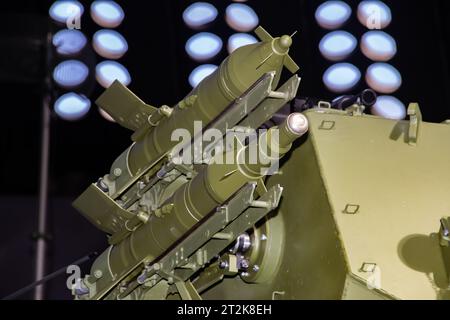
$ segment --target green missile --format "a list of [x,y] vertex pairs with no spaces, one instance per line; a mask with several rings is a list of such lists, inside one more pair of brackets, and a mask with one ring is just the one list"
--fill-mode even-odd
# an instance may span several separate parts
[[[137,141],[128,149],[124,153],[112,167],[111,173],[126,162],[126,168],[122,168],[122,174],[132,177],[139,173],[150,164],[175,146],[178,142],[170,140],[174,130],[183,128],[194,134],[194,121],[200,121],[205,127],[219,115],[236,99],[249,89],[260,77],[269,72],[276,72],[276,78],[273,84],[273,89],[277,88],[284,65],[293,73],[297,72],[299,68],[288,54],[292,43],[292,38],[287,35],[277,38],[273,38],[260,26],[255,32],[263,42],[242,47],[234,51],[220,66],[215,72],[201,82],[187,97],[177,104],[169,116],[161,117],[161,111],[155,111],[149,118],[150,126],[155,125],[145,133],[140,132]],[[139,104],[147,106],[124,87],[117,82],[110,88],[97,100],[97,104],[113,116],[120,123],[123,119],[119,116],[115,116],[116,111],[131,105]]]
[[[103,277],[96,283],[99,290],[102,285],[106,286],[113,281],[114,277],[121,274],[143,260],[152,261],[161,255],[210,214],[229,199],[245,185],[250,182],[259,181],[264,177],[263,169],[267,166],[265,159],[260,158],[261,163],[256,163],[250,166],[242,162],[242,154],[247,154],[252,150],[248,147],[242,147],[242,149],[229,151],[234,158],[233,163],[225,164],[212,164],[204,168],[196,177],[176,191],[161,207],[158,213],[151,214],[148,220],[123,241],[111,247],[104,254],[92,267],[92,274],[101,270]],[[259,140],[259,146],[264,144],[271,147],[271,159],[279,159],[289,152],[293,142],[305,134],[308,130],[308,121],[304,115],[296,113],[289,116],[282,125],[271,129],[261,136]],[[277,139],[272,138],[277,135]]]
[[299,68],[288,54],[292,43],[292,38],[286,35],[278,38],[272,37],[260,26],[255,31],[263,42],[242,47],[234,51],[220,66],[215,72],[205,79],[184,99],[173,108],[166,106],[155,108],[146,104],[124,86],[117,81],[101,95],[96,102],[98,106],[106,111],[119,124],[135,132],[132,137],[134,143],[115,160],[109,173],[96,184],[91,185],[74,203],[74,207],[102,231],[113,234],[120,230],[125,220],[129,220],[137,212],[130,212],[127,207],[121,207],[119,201],[130,188],[136,188],[136,182],[145,174],[152,175],[149,171],[177,145],[179,141],[172,141],[172,135],[175,130],[184,129],[194,136],[195,123],[201,123],[204,128],[221,115],[232,103],[246,92],[265,74],[274,73],[275,77],[272,83],[272,90],[277,89],[283,66],[295,74]]

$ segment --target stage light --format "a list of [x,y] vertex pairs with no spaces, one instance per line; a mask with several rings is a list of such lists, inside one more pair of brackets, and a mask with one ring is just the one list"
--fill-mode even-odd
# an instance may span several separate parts
[[118,59],[122,57],[128,50],[128,45],[126,40],[121,34],[116,31],[112,30],[103,29],[96,32],[93,37],[93,47],[96,52],[101,56],[108,59]]
[[57,99],[54,105],[54,109],[57,115],[63,119],[70,121],[78,120],[85,116],[89,112],[91,105],[91,101],[85,96],[71,92],[66,94],[65,94]]
[[361,77],[361,73],[358,68],[353,65],[349,63],[338,63],[328,68],[323,77],[323,81],[327,88],[331,91],[337,93],[342,93],[351,90],[359,81]]
[[340,28],[342,26],[347,22],[351,15],[352,11],[351,7],[346,3],[342,1],[326,1],[321,5],[317,8],[315,15],[316,20],[321,27],[327,29],[331,30]]
[[386,4],[381,1],[362,1],[358,7],[358,11],[357,15],[360,23],[369,29],[378,29],[378,30],[386,28],[390,24],[392,20],[392,14],[390,8]]
[[100,26],[106,28],[115,28],[119,26],[122,22],[125,16],[124,12],[120,5],[114,1],[94,1],[91,5],[90,9],[90,13],[93,20],[95,22]]
[[393,120],[401,120],[405,119],[406,115],[406,107],[401,101],[396,98],[392,96],[379,96],[375,105],[371,109],[371,113],[374,115]]
[[61,87],[71,89],[80,86],[87,78],[89,74],[89,70],[87,66],[83,62],[76,60],[67,60],[62,62],[56,66],[53,72],[53,78],[56,83]]
[[366,81],[369,86],[376,91],[380,93],[389,94],[394,92],[398,90],[402,83],[402,79],[401,75],[398,70],[391,65],[386,63],[373,63],[368,69],[366,75]]
[[127,86],[131,83],[131,77],[128,71],[124,66],[119,63],[115,61],[103,61],[96,66],[96,78],[100,85],[107,89],[116,79],[124,85]]
[[83,50],[87,43],[86,37],[81,31],[75,30],[63,29],[56,33],[53,37],[52,42],[56,49],[57,53],[63,56],[71,56],[79,54]]
[[327,59],[333,61],[340,61],[345,59],[354,51],[357,46],[357,41],[355,37],[351,34],[347,32],[343,31],[334,31],[324,36],[319,45],[319,48],[323,56]]
[[397,52],[397,47],[395,39],[388,34],[382,31],[369,31],[362,36],[361,43],[361,50],[365,56],[374,61],[382,61],[386,62],[393,58]]
[[55,1],[51,6],[49,10],[49,14],[52,19],[57,22],[62,23],[67,23],[76,18],[80,18],[84,12],[84,8],[82,4],[78,1]]
[[101,116],[108,121],[115,123],[116,122],[107,112],[100,108],[98,108],[98,110]]
[[256,38],[249,34],[243,33],[236,33],[238,34],[234,34],[228,39],[228,43],[227,47],[228,51],[230,54],[237,49],[243,46],[249,45],[252,44],[259,42]]
[[192,4],[185,9],[183,13],[183,19],[187,26],[193,29],[199,29],[212,22],[217,18],[218,12],[216,8],[211,4],[204,2],[197,2]]
[[218,67],[215,65],[210,64],[206,64],[198,67],[193,70],[190,75],[188,80],[190,84],[193,88],[197,87],[199,83],[214,72]]
[[228,25],[235,30],[241,32],[247,32],[251,31],[256,28],[259,22],[258,16],[252,8],[247,5],[238,3],[233,3],[226,8],[226,12],[225,19]]
[[208,60],[212,58],[218,54],[221,50],[223,45],[221,38],[214,34],[206,32],[201,32],[191,37],[187,42],[185,47],[186,51],[191,58],[197,61],[203,61]]

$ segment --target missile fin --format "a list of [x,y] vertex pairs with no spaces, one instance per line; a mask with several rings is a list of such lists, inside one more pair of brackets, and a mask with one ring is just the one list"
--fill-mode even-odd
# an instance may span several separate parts
[[300,68],[299,67],[291,57],[287,55],[284,60],[284,64],[287,69],[292,73],[294,74],[298,72]]
[[255,33],[261,41],[265,42],[269,42],[273,40],[274,38],[261,26],[260,26],[254,31]]
[[97,107],[98,106],[110,115],[117,123],[126,128],[135,131],[144,126],[148,121],[149,116],[158,109],[152,106],[146,104],[131,91],[117,80],[96,100]]

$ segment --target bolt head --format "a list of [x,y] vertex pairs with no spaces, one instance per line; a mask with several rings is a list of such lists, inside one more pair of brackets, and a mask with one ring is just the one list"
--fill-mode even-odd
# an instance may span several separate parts
[[103,275],[102,271],[100,270],[95,270],[94,273],[94,277],[98,279],[100,279]]
[[119,168],[115,168],[113,172],[113,173],[116,177],[120,177],[122,174],[122,170]]

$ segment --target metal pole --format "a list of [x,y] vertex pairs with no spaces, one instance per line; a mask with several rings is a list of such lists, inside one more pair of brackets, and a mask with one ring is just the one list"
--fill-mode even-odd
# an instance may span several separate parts
[[[47,243],[47,222],[48,200],[49,157],[50,145],[50,123],[51,119],[50,102],[50,95],[45,95],[42,106],[42,132],[41,153],[40,176],[39,197],[38,226],[37,248],[36,255],[35,280],[36,281],[43,279],[45,275]],[[44,285],[40,285],[35,288],[34,295],[34,300],[44,300]]]

